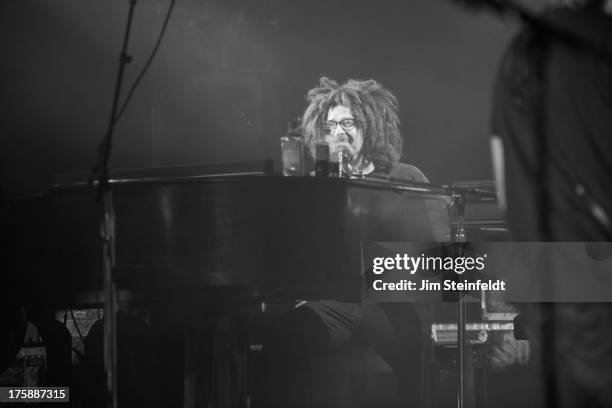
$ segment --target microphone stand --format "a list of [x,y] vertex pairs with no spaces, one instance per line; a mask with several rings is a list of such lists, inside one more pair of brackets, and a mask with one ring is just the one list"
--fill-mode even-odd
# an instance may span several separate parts
[[99,145],[98,162],[94,169],[97,186],[97,199],[100,211],[100,230],[102,242],[102,263],[104,306],[104,366],[106,381],[106,388],[105,398],[107,408],[117,408],[117,316],[118,304],[115,280],[113,271],[116,259],[115,246],[115,215],[112,191],[108,176],[108,166],[112,147],[112,143],[125,67],[133,59],[127,53],[130,34],[136,0],[129,0],[129,9],[117,74],[108,129]]
[[[459,389],[458,408],[464,408],[466,399],[466,352],[465,348],[466,344],[466,335],[465,331],[466,317],[466,305],[465,294],[459,290],[457,301],[457,316],[459,371]],[[458,244],[458,256],[463,256],[464,246],[466,239],[464,221],[466,202],[466,191],[460,191],[454,190],[452,194],[453,205],[457,206],[457,228],[453,238],[453,242]]]
[[[467,356],[466,349],[466,294],[462,291],[458,291],[457,298],[457,322],[459,373],[459,391],[457,408],[462,408],[466,407],[466,400],[469,407],[474,406],[474,395],[467,392],[468,385],[467,358],[472,358],[471,353]],[[456,251],[456,256],[463,257],[465,250],[465,245],[467,241],[465,230],[465,212],[468,195],[491,198],[496,198],[495,193],[491,191],[481,189],[477,187],[447,186],[443,186],[451,195],[453,205],[457,207],[457,225],[455,233],[453,237],[453,247]]]

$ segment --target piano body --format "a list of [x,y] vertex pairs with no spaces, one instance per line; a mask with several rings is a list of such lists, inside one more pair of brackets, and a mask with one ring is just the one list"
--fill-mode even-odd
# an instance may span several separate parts
[[[357,301],[360,295],[361,241],[407,241],[440,242],[450,240],[450,202],[447,192],[441,188],[405,184],[401,185],[378,180],[357,180],[305,177],[280,177],[252,171],[236,171],[229,174],[202,174],[188,168],[192,174],[186,175],[184,169],[180,176],[151,175],[144,172],[120,174],[111,179],[116,218],[116,279],[119,288],[145,292],[191,288],[222,290],[229,288],[243,288],[262,297],[305,299],[331,298]],[[83,182],[53,187],[48,194],[38,198],[38,205],[28,206],[26,218],[38,220],[29,224],[25,237],[37,237],[42,252],[33,268],[45,296],[53,303],[71,302],[77,292],[101,290],[101,246],[99,228],[99,206],[96,200],[97,189]]]

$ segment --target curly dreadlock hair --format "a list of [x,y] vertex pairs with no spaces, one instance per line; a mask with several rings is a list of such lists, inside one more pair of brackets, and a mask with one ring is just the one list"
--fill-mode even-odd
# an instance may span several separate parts
[[322,124],[327,118],[328,111],[338,105],[344,106],[350,109],[364,138],[364,142],[361,152],[365,159],[372,162],[378,169],[385,169],[398,162],[401,155],[403,142],[399,132],[399,119],[397,113],[398,104],[395,96],[374,80],[360,80],[350,79],[342,85],[326,77],[322,77],[319,81],[319,85],[309,91],[306,98],[309,104],[304,113],[302,123],[306,145],[313,157],[315,144],[324,138]]

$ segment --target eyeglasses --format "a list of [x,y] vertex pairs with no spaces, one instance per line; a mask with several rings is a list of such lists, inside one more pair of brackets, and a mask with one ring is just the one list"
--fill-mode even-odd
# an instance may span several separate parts
[[357,121],[354,119],[345,119],[341,121],[328,120],[322,123],[322,127],[324,132],[329,133],[333,133],[336,129],[339,124],[344,131],[349,131],[353,130],[356,126]]

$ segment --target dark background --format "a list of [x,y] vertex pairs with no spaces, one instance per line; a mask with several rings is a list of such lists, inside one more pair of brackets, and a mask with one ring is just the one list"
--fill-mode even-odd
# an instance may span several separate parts
[[[459,180],[492,178],[488,148],[488,122],[492,85],[501,52],[517,25],[512,21],[503,22],[493,15],[469,13],[444,0],[293,1],[283,0],[178,0],[160,52],[116,130],[112,168],[132,168],[271,158],[279,159],[279,138],[284,133],[287,121],[302,114],[306,93],[323,74],[342,82],[349,78],[377,79],[399,98],[402,135],[405,140],[404,161],[419,166],[434,184]],[[0,184],[12,196],[43,192],[53,184],[53,173],[88,171],[96,160],[96,146],[107,125],[120,47],[128,9],[128,0],[3,0],[0,9],[0,43],[2,59],[0,66]],[[140,0],[136,7],[130,51],[135,61],[128,67],[124,89],[130,86],[150,52],[170,0]]]

